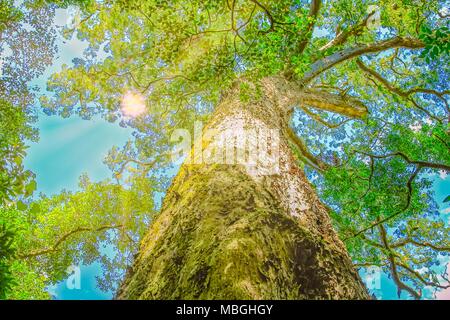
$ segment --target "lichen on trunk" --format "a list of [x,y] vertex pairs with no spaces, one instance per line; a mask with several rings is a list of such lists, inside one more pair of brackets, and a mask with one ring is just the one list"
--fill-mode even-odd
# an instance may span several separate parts
[[[118,299],[368,299],[367,291],[353,266],[344,246],[332,228],[325,206],[321,203],[312,187],[299,167],[289,145],[288,122],[284,104],[289,103],[284,97],[279,85],[268,79],[262,82],[262,94],[244,102],[239,98],[239,86],[234,86],[222,100],[206,129],[214,132],[214,136],[202,144],[202,156],[207,157],[213,153],[226,161],[188,161],[184,163],[167,193],[160,213],[143,239],[137,256],[117,294]],[[234,160],[241,149],[252,145],[259,150],[262,141],[271,145],[273,149],[261,154],[253,161],[232,163],[229,159],[230,132],[234,132],[232,139],[244,136],[246,143],[233,145]],[[251,152],[240,151],[248,158],[252,156]]]

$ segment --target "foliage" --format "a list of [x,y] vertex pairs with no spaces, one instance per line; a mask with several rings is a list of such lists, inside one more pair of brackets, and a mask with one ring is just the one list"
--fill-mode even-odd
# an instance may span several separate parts
[[[37,132],[31,125],[35,118],[32,113],[33,92],[28,88],[27,82],[42,72],[44,67],[50,63],[54,51],[46,27],[52,22],[52,15],[44,10],[37,10],[22,8],[15,6],[13,1],[1,0],[0,5],[0,132],[0,205],[10,208],[14,200],[18,200],[17,207],[23,209],[27,208],[22,198],[30,197],[36,188],[36,184],[33,173],[23,167],[23,160],[26,154],[25,140],[37,141]],[[2,258],[2,267],[0,273],[2,280],[0,284],[0,295],[3,299],[10,285],[10,265],[11,255],[6,255]],[[1,223],[7,223],[8,228],[16,228],[10,221],[1,219]],[[8,243],[11,243],[13,235],[8,231]],[[30,23],[28,28],[24,26],[24,22]]]
[[[10,209],[12,205],[23,211],[27,209],[27,200],[36,189],[37,185],[32,172],[24,168],[23,161],[26,155],[26,141],[38,141],[38,132],[32,125],[36,118],[33,107],[36,89],[29,87],[28,82],[40,75],[51,62],[56,49],[54,42],[56,34],[53,24],[54,9],[41,3],[26,1],[21,4],[17,4],[11,0],[0,0],[0,207],[5,207]],[[12,284],[7,284],[11,279],[10,272],[11,254],[1,252],[2,266],[0,270],[0,298],[4,298],[6,290]],[[2,219],[2,245],[11,244],[13,235],[9,229],[17,227],[10,221]],[[80,1],[60,1],[61,5],[69,5]],[[6,231],[4,223],[9,227]]]
[[15,255],[15,250],[12,245],[12,242],[14,237],[14,233],[6,223],[6,222],[0,219],[0,299],[5,299],[5,298],[13,283],[13,279],[12,272],[10,264],[10,259]]

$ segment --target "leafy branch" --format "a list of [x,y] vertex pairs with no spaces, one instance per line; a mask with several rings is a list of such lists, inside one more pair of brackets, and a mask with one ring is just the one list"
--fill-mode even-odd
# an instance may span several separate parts
[[428,111],[419,105],[411,96],[418,93],[423,93],[435,95],[445,103],[447,111],[448,109],[448,104],[444,96],[450,94],[448,90],[441,92],[432,89],[422,88],[414,88],[404,91],[396,87],[374,70],[366,66],[361,60],[362,59],[357,59],[356,62],[359,68],[363,71],[376,79],[386,88],[391,92],[412,102],[415,107],[419,109],[425,113],[431,118],[435,119],[439,122],[442,122],[442,120],[433,115]]
[[62,236],[50,247],[45,249],[34,251],[28,253],[22,254],[17,254],[18,258],[23,259],[33,258],[39,256],[49,254],[57,251],[60,246],[67,240],[74,235],[83,232],[99,232],[112,229],[118,229],[123,227],[123,225],[106,225],[96,228],[79,227],[67,233]]
[[416,49],[422,48],[426,45],[420,40],[412,38],[399,37],[395,37],[390,39],[373,43],[360,45],[348,48],[338,51],[315,62],[310,65],[310,70],[302,76],[301,82],[305,85],[322,73],[327,70],[338,64],[348,60],[365,54],[381,52],[389,49],[403,47],[403,48]]
[[406,186],[408,191],[405,205],[399,210],[393,214],[386,217],[382,219],[378,220],[366,227],[358,231],[351,236],[346,238],[344,241],[358,236],[369,230],[394,218],[405,211],[409,208],[412,196],[412,190],[413,192],[412,184],[415,179],[419,173],[423,168],[429,168],[440,169],[450,171],[450,166],[443,164],[434,163],[422,161],[411,160],[408,156],[401,152],[396,152],[384,155],[376,155],[365,152],[359,151],[355,151],[365,155],[372,159],[383,159],[398,156],[402,158],[408,163],[416,166],[407,182]]

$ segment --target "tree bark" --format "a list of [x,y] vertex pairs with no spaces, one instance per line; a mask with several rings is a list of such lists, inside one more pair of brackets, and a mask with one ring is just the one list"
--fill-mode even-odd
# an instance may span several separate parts
[[254,88],[255,93],[247,103],[241,101],[238,84],[224,96],[206,129],[213,138],[196,144],[203,151],[200,156],[193,151],[189,160],[184,163],[166,194],[160,213],[155,219],[143,240],[138,254],[115,297],[119,299],[368,299],[368,294],[343,245],[332,228],[326,208],[321,202],[299,166],[289,144],[287,108],[288,99],[280,86],[269,79],[265,79],[260,88]]

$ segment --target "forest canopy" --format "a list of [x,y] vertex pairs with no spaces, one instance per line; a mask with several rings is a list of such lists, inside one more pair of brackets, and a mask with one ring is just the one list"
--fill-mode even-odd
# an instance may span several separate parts
[[[387,274],[405,298],[432,298],[436,291],[450,288],[447,268],[450,245],[450,229],[448,218],[440,209],[450,202],[450,195],[437,199],[433,186],[436,179],[446,179],[450,169],[449,53],[450,49],[449,8],[445,1],[405,0],[374,1],[352,0],[323,1],[191,0],[122,0],[24,1],[20,6],[9,0],[0,0],[0,55],[4,54],[0,88],[0,298],[48,298],[47,287],[67,278],[67,267],[99,261],[105,270],[99,285],[105,289],[117,287],[139,248],[139,244],[160,209],[159,195],[166,192],[177,167],[171,160],[171,134],[175,128],[193,128],[195,120],[207,122],[226,93],[237,85],[241,102],[260,99],[263,79],[275,79],[285,84],[285,98],[294,101],[288,111],[292,150],[323,203],[327,205],[333,226],[360,272],[375,267]],[[23,166],[27,145],[38,140],[37,110],[62,117],[79,116],[87,121],[97,116],[133,129],[133,137],[125,145],[112,148],[104,160],[112,172],[111,179],[96,183],[81,175],[79,190],[62,192],[55,196],[36,195],[35,175]],[[40,94],[29,82],[43,73],[57,55],[56,38],[68,40],[76,38],[87,44],[84,54],[48,77],[46,94]],[[72,25],[57,29],[53,22],[55,10],[77,5],[79,15]],[[146,111],[130,117],[123,114],[123,97],[130,93],[143,101]],[[104,246],[114,246],[114,256],[105,253]]]

